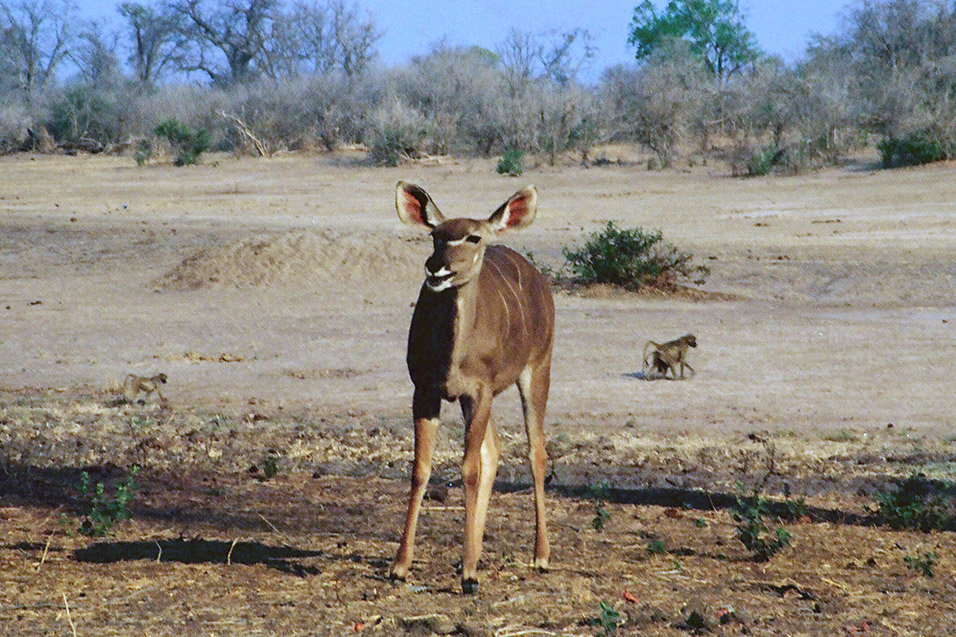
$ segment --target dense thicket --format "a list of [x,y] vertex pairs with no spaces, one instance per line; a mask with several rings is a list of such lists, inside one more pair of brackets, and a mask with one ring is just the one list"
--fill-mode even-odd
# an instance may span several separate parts
[[377,59],[375,46],[380,34],[372,16],[341,0],[179,0],[119,3],[114,22],[83,24],[69,0],[0,0],[0,151],[68,149],[131,152],[157,142],[156,127],[168,119],[209,134],[211,148],[265,154],[281,150],[333,149],[348,144],[365,144],[374,160],[386,164],[428,154],[499,154],[520,151],[550,162],[569,156],[588,162],[596,145],[609,141],[638,143],[654,154],[656,165],[668,166],[683,155],[725,156],[737,174],[796,171],[810,165],[835,161],[863,143],[876,143],[887,166],[944,159],[956,154],[956,7],[941,0],[859,0],[848,6],[838,33],[817,37],[794,65],[760,53],[734,2],[727,0],[673,0],[660,15],[646,2],[636,6],[632,39],[637,59],[632,64],[608,68],[592,86],[579,81],[580,69],[593,59],[594,49],[587,31],[540,33],[512,31],[494,50],[435,45],[403,66],[385,67]]

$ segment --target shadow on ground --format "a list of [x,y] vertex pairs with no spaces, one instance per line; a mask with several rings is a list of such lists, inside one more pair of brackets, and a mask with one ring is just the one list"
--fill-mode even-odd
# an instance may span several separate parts
[[76,561],[91,563],[111,563],[140,560],[152,560],[158,562],[175,562],[187,564],[209,563],[216,564],[243,564],[250,565],[261,564],[285,573],[299,576],[317,575],[319,571],[316,567],[302,565],[291,560],[296,558],[323,557],[324,552],[266,545],[259,542],[232,542],[194,538],[190,539],[173,539],[149,541],[103,542],[75,551],[72,556]]

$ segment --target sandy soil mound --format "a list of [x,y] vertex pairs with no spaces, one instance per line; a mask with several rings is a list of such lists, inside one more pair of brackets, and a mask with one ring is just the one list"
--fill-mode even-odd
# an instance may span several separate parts
[[366,235],[344,235],[329,231],[293,231],[277,235],[249,237],[226,246],[202,251],[185,259],[175,268],[153,281],[155,288],[180,290],[213,287],[249,287],[359,281],[394,281],[413,278],[420,269],[423,257],[428,251],[415,240]]

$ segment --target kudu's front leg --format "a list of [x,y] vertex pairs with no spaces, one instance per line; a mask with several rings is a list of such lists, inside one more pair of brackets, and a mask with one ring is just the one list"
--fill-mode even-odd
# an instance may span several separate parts
[[490,421],[490,411],[492,398],[490,390],[479,390],[475,397],[464,397],[460,398],[465,424],[465,445],[462,472],[465,500],[465,537],[462,564],[462,589],[467,595],[478,591],[477,566],[481,551],[484,530],[490,498],[500,455],[500,441],[494,425]]
[[440,424],[440,398],[429,396],[416,392],[413,401],[413,408],[415,435],[414,463],[412,471],[407,514],[403,535],[389,577],[394,580],[405,581],[413,558],[416,529],[422,502],[430,478],[432,458],[435,446],[438,428]]

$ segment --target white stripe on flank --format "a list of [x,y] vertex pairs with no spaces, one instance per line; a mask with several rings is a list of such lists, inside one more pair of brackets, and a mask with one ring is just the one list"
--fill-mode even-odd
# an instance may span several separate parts
[[[493,260],[488,260],[488,263],[495,267],[499,274],[501,280],[505,282],[509,289],[516,299],[518,303],[518,307],[520,314],[522,325],[522,331],[526,328],[525,314],[525,309],[520,296],[502,270]],[[503,295],[501,295],[507,309],[508,308],[508,304]],[[500,289],[498,294],[501,294]],[[510,310],[508,314],[510,316]]]

